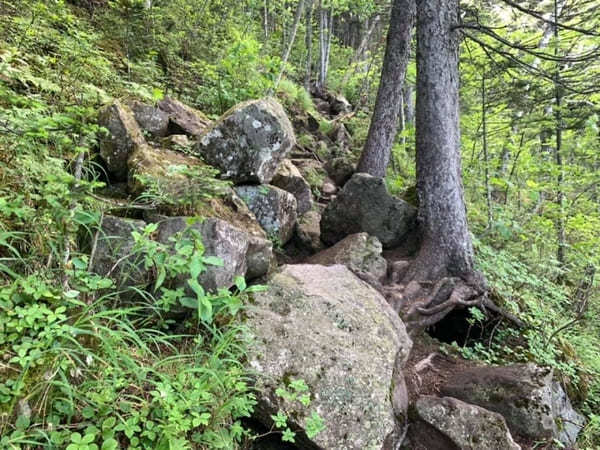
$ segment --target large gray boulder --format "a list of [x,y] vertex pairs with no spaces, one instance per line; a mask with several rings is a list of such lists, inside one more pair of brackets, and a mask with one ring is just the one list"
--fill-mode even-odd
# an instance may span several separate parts
[[269,183],[273,177],[280,163],[287,155],[295,144],[295,136],[292,126],[281,105],[272,98],[254,100],[239,104],[226,113],[200,136],[194,150],[198,154],[202,156],[206,162],[220,169],[223,176],[237,183]]
[[516,444],[511,435],[504,419],[501,415],[450,397],[441,398],[432,396],[421,396],[411,409],[411,422],[406,442],[402,445],[404,449],[415,450],[520,450],[520,446]]
[[[159,222],[158,231],[158,241],[164,244],[175,245],[170,239],[177,233],[182,232],[189,228],[198,231],[202,239],[206,256],[214,256],[219,258],[223,261],[223,266],[207,265],[206,270],[199,275],[198,281],[207,291],[215,292],[220,288],[228,288],[233,286],[235,277],[245,275],[247,268],[246,257],[249,245],[249,238],[247,234],[220,219],[210,218],[203,221],[194,221],[187,217],[169,217]],[[186,286],[185,282],[188,278],[187,274],[181,277],[181,283]]]
[[113,180],[121,182],[127,180],[128,169],[127,162],[130,155],[136,148],[146,145],[146,141],[140,128],[134,117],[133,113],[129,107],[116,100],[100,110],[98,121],[99,125],[107,129],[109,133],[100,139],[99,147],[100,155],[106,164],[106,167]]
[[124,289],[128,287],[143,285],[149,282],[150,277],[148,271],[144,269],[143,256],[134,251],[135,240],[130,233],[135,232],[142,233],[146,225],[145,221],[129,219],[106,215],[99,225],[95,251],[93,257],[91,271],[99,275],[112,279],[117,289]]
[[234,189],[238,195],[247,205],[269,237],[275,240],[281,245],[287,243],[292,237],[297,218],[297,206],[295,197],[290,193],[276,187],[268,185],[255,186],[238,186]]
[[167,135],[169,123],[169,115],[157,107],[137,101],[132,101],[130,104],[131,109],[138,124],[142,129],[150,134],[153,138],[159,138]]
[[[396,448],[400,426],[406,412],[407,402],[402,367],[412,347],[412,343],[402,322],[380,294],[358,278],[346,266],[290,265],[283,267],[268,280],[269,290],[255,294],[247,310],[247,323],[253,342],[248,358],[249,367],[255,372],[258,403],[255,416],[269,429],[272,422],[270,416],[280,410],[289,416],[292,427],[305,428],[307,419],[314,411],[319,413],[327,428],[311,440],[301,433],[297,437],[298,448],[347,449],[369,450],[387,448]],[[276,389],[287,387],[291,380],[303,379],[310,391],[311,404],[307,407],[296,401],[285,400],[275,393]]]
[[365,272],[371,275],[377,280],[381,280],[387,275],[387,262],[382,256],[382,247],[381,243],[377,238],[366,233],[357,233],[347,237],[333,246],[309,258],[307,262],[313,264],[330,265],[341,264],[346,266],[354,272]]
[[554,382],[552,370],[530,363],[508,366],[487,366],[468,369],[455,375],[442,389],[442,393],[502,414],[512,432],[537,440],[548,440],[557,439],[567,446],[573,445],[584,423],[584,418],[572,408],[568,398],[558,383]]
[[197,136],[204,132],[212,122],[202,112],[190,107],[175,99],[169,97],[165,97],[158,103],[158,107],[169,116],[169,123],[168,130],[169,134],[185,134],[191,136]]
[[297,202],[297,211],[298,215],[302,215],[312,208],[313,202],[311,188],[307,181],[302,176],[297,167],[289,160],[285,159],[281,164],[271,182],[271,184],[293,194]]
[[384,180],[364,173],[358,173],[353,175],[336,197],[329,203],[322,216],[321,224],[322,240],[328,244],[334,244],[348,235],[361,232],[366,232],[380,240],[384,248],[392,248],[402,243],[407,233],[413,229],[415,225],[417,210],[412,206],[388,193]]

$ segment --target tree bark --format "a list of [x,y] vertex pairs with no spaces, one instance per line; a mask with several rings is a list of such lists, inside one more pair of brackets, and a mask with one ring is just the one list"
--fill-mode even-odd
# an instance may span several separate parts
[[395,0],[393,5],[387,39],[387,43],[379,88],[368,134],[357,168],[358,172],[365,172],[377,177],[384,177],[390,158],[391,150],[397,131],[398,121],[402,100],[402,91],[410,50],[411,35],[415,19],[415,0]]
[[404,280],[438,280],[447,276],[470,277],[473,273],[473,249],[467,221],[461,174],[459,111],[458,35],[454,28],[458,23],[458,0],[423,0],[418,2],[417,13],[417,91],[416,114],[416,168],[419,209],[418,221],[422,236],[421,247]]

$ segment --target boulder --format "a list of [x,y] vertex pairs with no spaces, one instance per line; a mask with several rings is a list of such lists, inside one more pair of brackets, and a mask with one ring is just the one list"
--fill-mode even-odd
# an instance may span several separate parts
[[130,108],[116,100],[114,102],[106,106],[99,112],[98,124],[108,130],[108,135],[101,138],[99,145],[100,155],[106,164],[106,167],[113,181],[126,181],[128,171],[127,162],[130,155],[137,147],[147,144]]
[[511,435],[504,419],[501,415],[450,397],[441,398],[430,396],[421,396],[411,409],[411,421],[406,442],[404,443],[403,448],[415,450],[520,450],[520,446],[516,444]]
[[164,137],[161,141],[161,145],[169,149],[182,151],[183,150],[188,150],[192,147],[193,143],[188,137],[187,135],[183,134],[175,134],[168,136]]
[[330,94],[329,102],[330,106],[331,115],[348,114],[352,112],[352,106],[348,100],[344,96],[340,94]]
[[273,245],[270,240],[253,235],[249,235],[249,244],[246,256],[246,264],[247,268],[245,276],[246,280],[251,280],[267,274],[270,268],[273,257]]
[[169,124],[169,115],[165,112],[157,107],[137,101],[132,101],[130,104],[131,109],[138,124],[142,129],[150,134],[153,138],[158,138],[166,136]]
[[[249,235],[220,219],[211,218],[201,221],[188,217],[168,217],[159,222],[157,239],[160,243],[175,245],[170,238],[176,234],[191,229],[198,231],[205,249],[205,256],[214,256],[222,259],[223,265],[207,265],[206,270],[199,275],[198,281],[207,291],[214,292],[221,288],[228,288],[233,286],[235,276],[245,276],[247,269],[246,259],[249,246]],[[186,288],[187,273],[179,281]]]
[[169,121],[168,134],[185,134],[191,136],[196,136],[201,134],[210,126],[211,122],[203,113],[188,106],[175,99],[169,97],[165,97],[158,103],[158,107],[163,111],[169,115]]
[[299,215],[303,214],[311,209],[313,203],[311,190],[310,186],[293,163],[289,159],[284,159],[271,182],[271,184],[293,194],[296,199],[297,205],[297,212]]
[[238,186],[234,189],[241,199],[245,202],[269,237],[277,240],[279,244],[283,245],[289,241],[292,237],[297,218],[295,197],[290,193],[276,187],[268,185],[263,185],[253,186]]
[[206,162],[220,169],[224,177],[230,179],[236,183],[269,183],[273,177],[280,163],[287,155],[295,144],[295,136],[292,126],[281,105],[272,98],[249,101],[238,105],[227,112],[198,138],[198,142],[194,148],[195,153],[202,156]]
[[324,167],[328,174],[328,175],[338,186],[343,187],[346,182],[351,178],[354,173],[356,169],[354,164],[347,158],[343,157],[338,157],[330,160],[326,163]]
[[313,193],[321,190],[323,183],[327,175],[322,163],[313,158],[309,159],[300,158],[296,159],[292,159],[292,163],[298,168],[302,176],[309,184]]
[[331,201],[325,210],[321,222],[322,240],[328,244],[334,244],[350,234],[365,232],[378,238],[381,242],[384,248],[392,248],[400,244],[408,233],[415,227],[417,211],[414,207],[388,193],[384,180],[364,173],[358,173],[353,175],[335,199]]
[[455,375],[442,389],[442,393],[502,414],[512,432],[536,440],[548,440],[557,439],[567,446],[573,445],[585,419],[572,408],[566,395],[558,383],[554,383],[552,370],[529,363],[506,366],[487,366],[468,369]]
[[381,281],[387,275],[387,262],[382,256],[382,246],[380,241],[376,237],[370,236],[366,233],[357,233],[347,237],[333,246],[309,258],[306,263],[315,264],[319,264],[327,266],[338,264],[344,265],[354,272],[365,272],[370,274],[376,279]]
[[[253,301],[246,311],[248,328],[253,341],[248,358],[250,369],[255,372],[258,404],[255,412],[256,418],[269,429],[272,423],[270,416],[280,410],[289,417],[291,428],[305,428],[307,419],[314,411],[319,413],[327,429],[310,440],[303,432],[297,435],[297,448],[350,449],[381,449],[387,436],[387,444],[396,438],[406,411],[406,391],[401,369],[413,345],[402,322],[379,293],[356,277],[349,269],[340,265],[326,267],[318,265],[286,265],[269,278],[267,291],[254,294]],[[289,382],[300,379],[305,381],[312,402],[308,407],[296,400],[285,399],[275,393],[278,388],[289,388]]]
[[296,235],[302,245],[308,248],[313,252],[321,250],[323,247],[320,237],[321,234],[320,227],[321,214],[315,210],[311,210],[302,215],[298,220],[296,226]]
[[140,195],[146,188],[143,178],[147,182],[153,181],[160,184],[164,190],[175,200],[180,200],[191,192],[191,185],[195,182],[184,174],[181,169],[196,166],[204,166],[203,162],[198,158],[169,150],[152,147],[146,143],[136,147],[129,157],[126,165],[129,169],[128,182],[129,192],[134,195]]
[[122,289],[133,286],[143,285],[149,282],[150,277],[148,272],[144,267],[142,255],[132,254],[135,242],[131,234],[134,231],[141,233],[146,225],[145,221],[129,219],[106,215],[99,226],[96,247],[93,257],[91,271],[99,275],[112,279],[117,289]]

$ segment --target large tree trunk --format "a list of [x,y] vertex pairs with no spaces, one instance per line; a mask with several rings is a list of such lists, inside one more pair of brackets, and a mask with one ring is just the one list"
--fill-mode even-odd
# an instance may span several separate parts
[[415,18],[415,0],[395,0],[392,11],[387,39],[387,44],[378,93],[367,139],[358,164],[358,172],[365,172],[377,177],[384,177],[390,158],[391,150],[397,131],[398,121],[402,100],[402,91],[410,50],[411,34]]
[[416,114],[416,157],[417,189],[419,201],[419,224],[422,234],[422,243],[418,255],[409,270],[406,279],[437,280],[447,276],[468,277],[472,274],[473,248],[468,228],[461,175],[459,112],[458,36],[453,27],[458,24],[458,0],[423,0],[418,2],[417,13],[417,91]]

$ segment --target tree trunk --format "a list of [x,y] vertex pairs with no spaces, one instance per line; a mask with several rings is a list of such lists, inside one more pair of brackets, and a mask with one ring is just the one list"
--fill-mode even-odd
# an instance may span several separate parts
[[458,24],[458,0],[423,0],[418,2],[417,13],[417,91],[416,114],[416,168],[419,209],[418,219],[422,237],[421,247],[406,276],[406,280],[437,280],[447,276],[470,277],[473,272],[473,247],[468,228],[461,175],[459,111],[458,34],[453,28]]
[[308,0],[309,4],[306,13],[306,27],[305,44],[307,53],[306,58],[306,64],[304,84],[305,89],[308,91],[310,90],[310,84],[312,73],[312,20],[314,5],[314,0]]
[[319,67],[319,74],[317,82],[317,88],[320,92],[323,88],[325,83],[325,65],[326,51],[325,47],[326,43],[325,35],[326,19],[326,10],[323,9],[322,0],[319,0]]
[[402,91],[410,50],[411,34],[415,19],[415,0],[395,0],[392,10],[380,83],[374,110],[366,142],[358,164],[358,172],[365,172],[377,177],[384,177],[390,157],[391,150],[397,131],[398,121],[402,99]]
[[295,39],[302,14],[304,6],[304,0],[299,0],[290,36],[289,41],[286,46],[282,59],[282,66],[278,76],[274,85],[273,91],[276,91],[278,87],[282,77],[285,71],[285,67],[289,58]]
[[367,48],[370,41],[371,36],[376,27],[380,17],[378,14],[372,21],[370,26],[364,36],[350,63],[350,65],[347,69],[341,84],[343,87],[347,84],[351,76],[356,73],[356,69],[355,65],[362,60],[365,52]]

